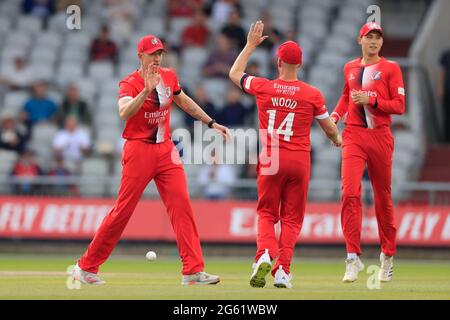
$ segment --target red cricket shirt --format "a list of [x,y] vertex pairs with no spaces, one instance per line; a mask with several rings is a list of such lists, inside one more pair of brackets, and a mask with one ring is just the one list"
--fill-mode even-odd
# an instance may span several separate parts
[[[396,62],[388,60],[382,57],[377,63],[366,65],[361,65],[361,58],[355,59],[347,63],[344,67],[344,87],[342,95],[336,107],[331,116],[338,120],[347,114],[345,124],[363,127],[373,129],[391,125],[391,114],[403,114],[405,110],[405,93],[402,75],[400,67]],[[361,90],[371,99],[367,105],[355,105],[351,98],[351,90]]]
[[[273,146],[278,139],[278,142],[280,150],[301,151],[310,151],[310,129],[314,118],[323,119],[329,116],[325,105],[325,101],[320,91],[316,88],[302,81],[285,81],[280,79],[270,80],[263,78],[251,76],[245,74],[241,80],[241,86],[244,92],[255,96],[258,109],[259,124],[260,130],[267,130],[267,148]],[[266,139],[262,138],[263,144]]]
[[[180,94],[181,90],[176,74],[173,70],[165,68],[159,68],[160,82],[147,98],[139,109],[136,114],[126,121],[125,128],[122,135],[124,139],[131,140],[142,140],[149,143],[162,143],[170,138],[170,108],[174,95]],[[134,98],[144,89],[145,85],[144,79],[140,75],[137,70],[119,82],[119,100],[128,97]]]

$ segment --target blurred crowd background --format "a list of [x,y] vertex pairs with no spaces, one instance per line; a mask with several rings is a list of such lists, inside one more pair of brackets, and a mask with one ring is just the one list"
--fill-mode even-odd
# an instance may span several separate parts
[[[217,121],[232,128],[258,128],[255,101],[231,85],[227,74],[237,55],[245,44],[247,31],[252,22],[262,19],[269,38],[253,54],[247,70],[249,74],[271,78],[277,77],[275,54],[279,44],[287,40],[298,41],[303,49],[303,67],[299,75],[301,79],[319,88],[325,96],[329,112],[333,110],[343,88],[342,69],[345,62],[361,54],[356,40],[358,31],[369,15],[366,11],[370,5],[380,5],[381,22],[386,34],[382,55],[399,62],[402,67],[407,93],[407,113],[400,117],[394,117],[393,130],[396,141],[393,175],[394,199],[400,201],[450,202],[450,173],[447,169],[450,157],[449,141],[450,75],[450,53],[442,48],[450,47],[450,41],[435,49],[433,59],[426,58],[431,67],[427,69],[421,62],[427,43],[418,44],[421,34],[420,29],[436,2],[446,7],[445,1],[416,0],[412,1],[339,0],[170,0],[18,0],[0,2],[0,194],[62,195],[94,197],[115,196],[120,180],[123,121],[119,119],[117,103],[118,81],[138,67],[136,45],[139,37],[152,33],[162,39],[167,49],[162,63],[176,70],[183,89]],[[213,165],[185,165],[191,197],[214,199],[256,199],[255,164],[222,165],[215,161]],[[310,199],[317,201],[338,200],[340,193],[340,149],[332,148],[318,126],[313,126],[311,137],[313,162]],[[171,127],[193,130],[193,119],[174,105],[171,112]],[[65,11],[72,3],[81,7],[81,30],[69,30],[66,25],[69,14]],[[147,197],[158,197],[153,182],[143,194]],[[246,156],[247,160],[256,158],[256,148],[249,147]],[[367,175],[363,190],[368,190]],[[370,202],[371,194],[367,192],[366,201]]]

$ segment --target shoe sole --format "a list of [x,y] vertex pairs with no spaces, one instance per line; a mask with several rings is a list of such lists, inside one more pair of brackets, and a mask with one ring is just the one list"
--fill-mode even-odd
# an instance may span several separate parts
[[[358,280],[358,278],[354,279],[355,280],[348,279],[344,279],[346,278],[342,279],[342,282],[345,283],[352,283]],[[362,265],[359,271],[358,272],[358,273],[363,271],[365,267],[366,266]]]
[[284,288],[288,289],[292,287],[289,287],[282,283],[274,283],[274,286],[278,288]]
[[72,274],[73,279],[82,283],[82,284],[93,285],[105,285],[106,283],[105,281],[97,282],[88,282],[84,280],[78,275],[74,275]]
[[261,288],[265,286],[266,282],[265,278],[269,272],[270,272],[272,267],[269,263],[265,262],[263,262],[258,268],[258,269],[255,275],[251,278],[250,283],[251,286]]
[[217,279],[209,281],[199,282],[193,281],[185,283],[186,282],[182,282],[182,285],[214,285],[219,283],[220,282],[220,278]]

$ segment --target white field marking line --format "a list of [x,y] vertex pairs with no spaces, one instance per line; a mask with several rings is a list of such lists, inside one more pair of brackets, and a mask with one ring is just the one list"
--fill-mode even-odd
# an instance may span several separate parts
[[[66,272],[46,271],[0,271],[0,276],[54,276],[69,276]],[[101,273],[101,276],[109,276],[113,277],[118,276],[126,276],[130,277],[137,276],[148,276],[151,274],[139,273]]]

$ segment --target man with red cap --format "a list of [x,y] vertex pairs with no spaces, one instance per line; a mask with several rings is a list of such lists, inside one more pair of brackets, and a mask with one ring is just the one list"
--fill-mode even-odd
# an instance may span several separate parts
[[106,283],[97,276],[98,268],[110,255],[128,222],[144,190],[150,181],[154,179],[175,233],[182,264],[182,284],[215,284],[220,281],[220,277],[205,273],[203,256],[191,206],[183,167],[179,155],[170,138],[170,108],[173,100],[182,109],[195,118],[213,128],[226,138],[231,136],[227,128],[218,124],[212,119],[189,97],[182,90],[174,71],[160,66],[165,49],[160,39],[152,35],[142,37],[138,44],[138,57],[140,61],[140,68],[124,78],[119,84],[119,115],[126,122],[123,137],[126,141],[124,146],[122,162],[123,168],[122,177],[116,204],[102,222],[87,250],[78,262],[73,271],[73,277],[83,283],[94,284]]
[[341,222],[347,250],[346,271],[342,282],[354,282],[358,277],[358,273],[363,270],[364,266],[359,258],[361,253],[360,244],[362,217],[361,190],[361,180],[366,164],[374,192],[375,210],[381,244],[381,252],[380,257],[381,267],[378,274],[379,281],[386,282],[392,280],[393,266],[393,257],[396,251],[396,231],[391,193],[392,158],[394,146],[393,136],[390,130],[391,114],[403,114],[405,110],[405,93],[401,70],[396,62],[387,60],[379,55],[383,42],[384,32],[380,25],[374,22],[364,24],[360,30],[358,42],[362,50],[362,56],[347,63],[344,67],[344,87],[342,95],[331,117],[336,123],[346,115],[345,123],[346,127],[343,133],[342,168],[342,201]]
[[[274,285],[279,288],[291,288],[290,264],[303,221],[310,175],[310,129],[314,118],[318,120],[319,124],[335,146],[340,146],[341,140],[336,126],[329,117],[323,96],[318,89],[298,80],[297,74],[302,64],[302,51],[298,44],[292,41],[287,41],[278,48],[278,63],[279,79],[271,80],[246,74],[245,69],[252,53],[268,36],[262,36],[264,25],[260,20],[250,27],[246,45],[236,60],[229,73],[230,79],[245,92],[255,96],[258,109],[260,136],[262,143],[262,149],[257,168],[258,204],[257,208],[258,218],[257,249],[250,285],[254,287],[264,287],[266,282],[265,277],[270,271],[274,277]],[[281,233],[277,242],[274,226],[280,221]],[[266,170],[268,162],[266,156],[270,157],[271,167],[276,162],[278,170]],[[278,258],[273,267],[271,261]]]

